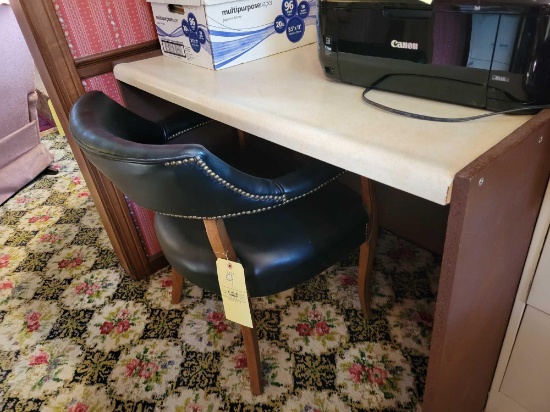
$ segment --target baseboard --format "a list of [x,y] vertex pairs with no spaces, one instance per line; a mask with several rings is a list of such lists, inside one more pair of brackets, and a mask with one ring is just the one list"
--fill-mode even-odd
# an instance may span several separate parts
[[151,274],[169,265],[163,253],[159,252],[149,257],[148,258],[151,270]]

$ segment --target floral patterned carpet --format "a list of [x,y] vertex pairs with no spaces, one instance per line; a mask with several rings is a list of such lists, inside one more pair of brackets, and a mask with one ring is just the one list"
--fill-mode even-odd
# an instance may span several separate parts
[[356,275],[357,255],[353,255],[298,288],[278,295],[254,300],[266,387],[262,396],[252,397],[248,388],[246,362],[238,327],[224,318],[222,303],[216,296],[187,284],[181,304],[170,305],[171,279],[167,268],[145,281],[133,281],[122,272],[65,139],[53,129],[43,135],[43,141],[55,155],[58,174],[41,176],[0,207],[0,410],[5,411],[203,411],[419,411],[424,386],[440,260],[429,253],[387,232],[381,232],[375,263],[373,314],[367,322],[362,316],[357,298]]

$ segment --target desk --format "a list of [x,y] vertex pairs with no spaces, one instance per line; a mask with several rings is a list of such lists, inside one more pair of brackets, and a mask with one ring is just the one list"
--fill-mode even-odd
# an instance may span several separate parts
[[[253,62],[216,72],[160,57],[116,65],[114,72],[118,80],[178,105],[186,107],[242,130],[441,205],[451,204],[447,229],[423,407],[424,412],[459,412],[482,411],[485,403],[533,229],[550,172],[550,111],[533,116],[500,116],[468,123],[434,123],[399,117],[366,106],[361,100],[362,88],[326,80],[318,63],[315,44]],[[463,116],[478,114],[478,110],[374,91],[370,97],[390,106],[437,116]]]

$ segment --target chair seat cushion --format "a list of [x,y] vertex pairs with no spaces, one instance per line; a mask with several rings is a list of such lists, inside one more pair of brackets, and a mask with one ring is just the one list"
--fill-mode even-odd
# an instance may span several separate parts
[[[309,279],[329,267],[364,242],[368,216],[358,194],[337,182],[333,182],[317,192],[273,210],[224,220],[227,231],[239,260],[244,266],[248,292],[251,297],[271,295],[291,288]],[[174,268],[189,281],[207,290],[219,293],[215,262],[216,258],[210,246],[203,222],[157,214],[155,220],[157,236],[167,259]]]

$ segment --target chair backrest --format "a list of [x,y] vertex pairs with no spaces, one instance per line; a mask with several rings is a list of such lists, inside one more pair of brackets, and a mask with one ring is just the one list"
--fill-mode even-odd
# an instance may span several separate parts
[[200,144],[165,144],[166,140],[162,126],[147,120],[129,111],[100,92],[89,92],[76,102],[70,113],[70,127],[72,135],[89,160],[117,186],[123,193],[142,207],[165,214],[194,219],[223,218],[258,212],[283,204],[286,200],[285,189],[275,180],[255,177],[242,172],[218,158]]

